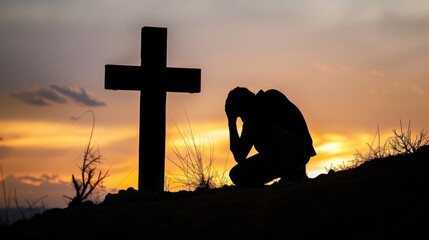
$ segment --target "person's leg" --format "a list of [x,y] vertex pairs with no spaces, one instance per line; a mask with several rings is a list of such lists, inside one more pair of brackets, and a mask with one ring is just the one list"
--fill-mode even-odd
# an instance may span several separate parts
[[271,162],[271,165],[276,166],[276,168],[280,173],[281,182],[295,182],[303,180],[308,179],[306,172],[306,165],[311,158],[304,156],[308,155],[304,147],[297,138],[290,134],[286,129],[279,127],[273,127],[272,131],[267,136],[263,143],[265,154],[269,156],[268,158]]
[[261,154],[257,154],[251,157],[250,157],[243,161],[242,161],[231,169],[229,174],[232,181],[237,187],[249,187],[262,186],[265,184],[278,177],[277,169],[273,168]]
[[303,181],[303,180],[307,180],[308,178],[306,171],[306,164],[303,162],[309,162],[302,159],[301,160],[295,161],[285,162],[281,167],[282,171],[281,175],[281,179],[280,181],[281,183],[285,183],[290,182],[288,183]]
[[305,150],[298,139],[291,134],[284,128],[278,126],[274,126],[266,133],[265,137],[259,142],[257,150],[261,153],[261,151],[268,160],[270,165],[277,169],[280,174],[283,181],[301,179],[307,178],[306,171],[306,165],[310,158],[302,156],[306,155]]

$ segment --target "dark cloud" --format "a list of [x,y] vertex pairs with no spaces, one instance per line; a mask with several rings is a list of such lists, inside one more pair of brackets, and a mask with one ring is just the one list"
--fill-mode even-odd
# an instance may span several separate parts
[[88,95],[86,91],[81,87],[77,89],[73,89],[69,87],[65,86],[51,85],[50,87],[60,93],[71,98],[80,103],[87,106],[93,106],[95,107],[100,106],[104,106],[107,105],[103,102],[99,101]]
[[66,99],[57,94],[58,93],[51,89],[42,88],[38,90],[37,89],[36,94],[39,96],[45,99],[58,103],[65,103],[67,102]]
[[12,93],[11,96],[15,97],[26,103],[31,105],[42,106],[46,106],[51,105],[43,99],[43,97],[38,96],[36,93],[28,91],[24,91],[22,92]]
[[29,90],[13,93],[11,95],[30,105],[42,106],[46,106],[50,105],[49,102],[61,103],[65,103],[67,102],[65,98],[60,96],[54,89],[48,88],[34,88]]
[[26,103],[31,105],[42,106],[47,106],[51,103],[56,103],[63,104],[67,103],[67,97],[83,105],[95,107],[107,105],[104,102],[96,100],[96,99],[88,94],[82,87],[78,88],[73,88],[66,86],[51,85],[49,88],[39,87],[41,88],[35,88],[19,92],[12,93],[11,96],[17,98]]

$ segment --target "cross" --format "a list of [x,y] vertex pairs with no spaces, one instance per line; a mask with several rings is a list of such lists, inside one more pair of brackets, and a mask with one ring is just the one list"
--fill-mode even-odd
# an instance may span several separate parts
[[138,191],[145,191],[164,192],[165,159],[166,111],[166,92],[184,92],[195,93],[200,92],[201,86],[201,69],[167,67],[167,28],[152,27],[144,26],[141,31],[141,66],[109,65],[105,65],[105,89],[118,90],[135,90],[140,91],[140,115],[139,138],[139,160]]

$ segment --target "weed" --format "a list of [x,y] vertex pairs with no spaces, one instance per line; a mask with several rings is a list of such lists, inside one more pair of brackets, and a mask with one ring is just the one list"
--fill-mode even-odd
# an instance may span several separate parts
[[398,154],[404,154],[415,153],[421,147],[429,144],[429,138],[428,131],[423,129],[413,139],[411,131],[411,121],[409,121],[407,129],[403,129],[402,123],[400,120],[400,131],[393,130],[394,136],[390,140],[389,144],[391,149]]
[[411,122],[410,120],[406,129],[403,128],[402,122],[400,119],[400,127],[399,131],[393,128],[393,136],[389,137],[382,145],[381,141],[381,137],[379,127],[377,124],[377,130],[371,144],[367,143],[368,149],[368,153],[362,153],[357,150],[354,156],[354,160],[349,161],[348,164],[344,163],[341,165],[333,166],[331,165],[330,169],[326,169],[328,173],[331,170],[335,171],[339,171],[351,169],[355,168],[366,162],[371,160],[384,158],[401,154],[409,154],[417,152],[417,150],[424,146],[429,145],[429,135],[428,131],[423,129],[413,139],[411,127]]
[[169,190],[171,182],[179,184],[181,187],[191,191],[196,190],[209,189],[223,186],[227,184],[228,178],[226,168],[227,160],[225,163],[224,170],[220,173],[214,166],[214,150],[213,143],[209,141],[209,153],[207,159],[205,153],[206,147],[203,140],[195,138],[193,131],[190,124],[189,118],[187,118],[187,126],[178,127],[176,123],[176,129],[177,129],[182,141],[182,147],[180,148],[173,142],[172,150],[176,158],[174,159],[167,156],[166,158],[180,170],[181,174],[173,174],[166,172],[172,177],[165,182],[169,183],[166,186]]
[[67,196],[63,196],[70,200],[68,207],[78,207],[85,203],[89,203],[90,197],[93,197],[96,188],[103,188],[102,183],[105,178],[108,177],[109,170],[103,173],[102,170],[97,169],[98,165],[102,162],[101,154],[97,145],[96,149],[93,145],[92,140],[95,123],[95,116],[93,111],[89,110],[78,117],[78,119],[82,116],[87,113],[91,113],[93,121],[90,135],[89,140],[87,144],[81,157],[82,160],[80,164],[76,164],[80,170],[81,178],[77,178],[72,174],[72,185],[75,191],[75,196],[72,198]]
[[[27,207],[24,209],[19,202],[17,195],[16,189],[13,190],[13,195],[11,189],[7,189],[6,183],[3,173],[3,169],[0,164],[0,170],[1,182],[3,197],[3,204],[0,203],[0,225],[9,225],[14,222],[20,219],[27,219],[31,217],[38,212],[40,214],[45,211],[45,207],[42,199],[46,197],[42,197],[33,202],[26,201]],[[12,211],[18,212],[19,216],[16,216]],[[12,200],[16,206],[13,209],[12,205]]]
[[3,203],[4,204],[0,203],[0,224],[5,225],[9,224],[10,220],[9,213],[11,198],[11,193],[10,189],[9,192],[6,187],[5,180],[3,173],[3,169],[1,165],[0,166],[1,179],[2,187],[3,199]]
[[392,138],[388,138],[382,145],[381,142],[381,136],[378,124],[377,126],[377,130],[371,143],[371,144],[367,143],[368,148],[368,152],[366,153],[362,153],[357,150],[356,151],[354,160],[356,167],[368,160],[384,158],[395,154],[391,152],[390,145],[390,139]]

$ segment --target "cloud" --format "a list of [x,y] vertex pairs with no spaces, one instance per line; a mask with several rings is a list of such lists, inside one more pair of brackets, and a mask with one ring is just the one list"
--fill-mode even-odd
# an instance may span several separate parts
[[39,185],[43,183],[55,183],[59,181],[59,176],[57,175],[53,175],[43,174],[39,177],[29,176],[25,176],[17,177],[17,179],[21,182],[32,185]]
[[54,90],[50,89],[42,88],[38,90],[37,89],[36,94],[40,97],[57,103],[66,103],[66,99],[57,94]]
[[[61,196],[65,195],[69,196],[73,196],[73,190],[69,182],[65,182],[61,180],[55,175],[48,175],[46,174],[39,177],[27,176],[21,176],[17,177],[14,175],[9,175],[0,181],[0,183],[4,184],[7,190],[12,190],[16,191],[18,202],[24,206],[25,202],[36,203],[37,206],[41,206],[43,201],[43,205],[48,208],[55,207],[65,207],[66,205],[65,199]],[[1,201],[4,199],[0,199],[0,203]]]
[[12,93],[11,96],[15,97],[26,103],[30,105],[42,106],[46,106],[50,105],[49,103],[44,100],[44,99],[33,92],[25,91],[22,92]]
[[93,98],[92,96],[88,95],[86,91],[81,87],[77,88],[79,89],[72,88],[65,86],[51,85],[50,87],[55,90],[64,95],[67,96],[80,103],[87,106],[95,106],[93,107],[100,106],[105,106],[106,104]]
[[48,106],[52,103],[64,104],[68,103],[67,98],[86,106],[98,107],[99,106],[105,106],[106,104],[104,102],[97,100],[93,97],[89,95],[85,89],[81,87],[75,88],[65,86],[52,85],[48,87],[32,87],[32,89],[26,90],[19,92],[13,93],[10,95],[30,105],[41,106]]

